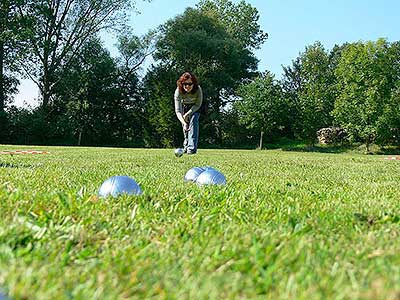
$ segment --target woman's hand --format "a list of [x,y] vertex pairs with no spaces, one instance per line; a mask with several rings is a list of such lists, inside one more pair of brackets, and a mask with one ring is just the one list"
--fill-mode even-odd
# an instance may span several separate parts
[[189,122],[190,116],[189,112],[188,112],[184,114],[183,117],[186,122]]

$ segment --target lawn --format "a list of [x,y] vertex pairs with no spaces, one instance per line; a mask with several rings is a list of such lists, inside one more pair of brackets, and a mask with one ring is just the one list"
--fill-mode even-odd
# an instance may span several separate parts
[[[400,294],[400,161],[389,161],[378,155],[312,153],[275,150],[200,150],[197,155],[175,158],[172,149],[127,149],[59,147],[29,147],[29,149],[46,150],[49,154],[0,155],[0,289],[12,299],[277,299],[344,299],[399,300]],[[122,196],[118,198],[99,199],[96,194],[102,182],[112,175],[129,175],[139,183],[144,193],[140,196]],[[183,182],[184,175],[192,166],[212,166],[226,175],[227,186],[201,186]],[[28,147],[2,145],[0,150],[28,149]]]

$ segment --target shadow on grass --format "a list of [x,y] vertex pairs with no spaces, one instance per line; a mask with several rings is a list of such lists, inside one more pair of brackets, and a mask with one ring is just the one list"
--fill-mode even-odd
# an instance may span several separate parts
[[375,145],[373,146],[367,152],[365,145],[345,146],[327,146],[323,145],[307,146],[304,145],[300,146],[295,146],[281,147],[282,151],[288,151],[307,152],[330,153],[356,153],[370,155],[400,155],[400,150],[398,147],[388,148],[381,148]]
[[366,150],[366,144],[360,144],[328,145],[323,145],[319,144],[313,145],[308,145],[301,142],[295,141],[287,141],[283,143],[271,144],[266,146],[267,149],[281,149],[282,151],[305,152],[330,153],[355,153],[371,155],[400,155],[400,146],[382,147],[374,144],[369,146],[369,151]]
[[31,165],[17,164],[12,163],[8,162],[0,162],[0,168],[27,168],[31,167]]
[[302,145],[300,146],[287,146],[281,147],[282,151],[287,151],[304,152],[308,152],[329,153],[342,153],[356,150],[353,148],[355,147],[329,146],[322,146],[316,145],[312,146]]
[[268,149],[281,149],[282,151],[305,152],[331,153],[338,153],[351,152],[356,150],[360,145],[322,145],[318,144],[314,145],[308,145],[301,141],[292,140],[288,139],[282,139],[277,143],[271,144],[267,144],[266,147]]
[[374,154],[387,155],[400,155],[400,148],[396,147],[397,148],[384,148],[378,149],[380,150],[376,153],[372,153]]

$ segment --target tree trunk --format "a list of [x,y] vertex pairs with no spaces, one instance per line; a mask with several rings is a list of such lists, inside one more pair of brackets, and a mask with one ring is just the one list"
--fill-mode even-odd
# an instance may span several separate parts
[[263,144],[263,138],[264,132],[265,131],[261,130],[260,135],[259,148],[261,151]]
[[4,44],[1,40],[0,42],[0,114],[4,113],[5,109],[5,93],[4,74]]
[[78,146],[80,146],[81,145],[82,131],[83,130],[79,130],[78,139]]
[[43,87],[41,91],[42,101],[42,107],[44,111],[48,111],[47,110],[50,100],[50,85],[47,72],[45,70],[43,77],[43,82],[42,80],[43,86]]
[[369,154],[370,152],[370,142],[368,138],[367,137],[366,144],[366,153]]
[[4,143],[6,139],[8,134],[7,123],[7,119],[5,111],[5,94],[4,73],[4,42],[0,41],[0,129],[1,127],[0,134],[0,143]]
[[[1,39],[4,39],[4,37],[1,37],[0,41],[0,115],[4,115],[5,111],[6,89],[5,83],[4,68],[5,52],[4,46],[5,48],[5,41]],[[5,1],[3,0],[0,6],[0,32],[6,32],[6,31],[8,27],[8,19],[9,15],[10,5],[9,1]]]

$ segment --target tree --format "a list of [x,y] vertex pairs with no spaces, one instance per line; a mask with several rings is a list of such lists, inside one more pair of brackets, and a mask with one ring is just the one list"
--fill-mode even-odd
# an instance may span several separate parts
[[202,12],[216,20],[218,20],[226,30],[228,34],[238,42],[242,48],[251,50],[258,49],[265,42],[268,37],[268,34],[260,29],[260,25],[258,24],[259,16],[257,9],[244,1],[240,1],[236,6],[232,1],[226,0],[201,0],[197,6]]
[[[256,8],[242,0],[236,4],[229,0],[201,0],[197,6],[198,10],[204,15],[209,17],[222,27],[227,34],[234,42],[234,47],[239,50],[239,55],[232,56],[242,71],[242,73],[233,74],[232,82],[216,89],[215,96],[221,98],[219,109],[224,106],[226,102],[230,102],[230,98],[237,86],[241,83],[243,79],[250,79],[260,75],[256,72],[258,61],[254,55],[254,50],[259,49],[262,44],[267,40],[268,34],[260,29],[259,20],[259,14]],[[230,73],[230,70],[226,70],[226,73]],[[227,75],[221,73],[221,77]]]
[[282,91],[280,85],[275,81],[274,77],[271,73],[268,72],[248,83],[241,85],[236,93],[241,98],[234,103],[234,108],[238,113],[240,123],[244,125],[249,129],[255,130],[260,133],[259,148],[262,149],[264,132],[271,135],[275,132],[278,131],[282,123],[282,116],[286,115],[285,112],[285,107],[282,95]]
[[13,96],[17,91],[17,87],[19,82],[15,75],[19,68],[18,63],[23,51],[17,51],[17,45],[24,39],[29,27],[29,24],[26,19],[19,18],[17,12],[17,7],[25,4],[25,0],[4,0],[0,2],[0,128],[3,128],[0,132],[0,141],[6,141],[6,136],[9,131],[6,110],[7,105],[12,102]]
[[382,111],[382,115],[379,116],[377,122],[376,139],[376,143],[380,145],[400,145],[400,105],[399,107],[400,99],[400,82],[397,82],[395,87],[393,89],[390,97],[386,103],[385,103]]
[[52,115],[57,128],[55,134],[67,140],[73,135],[77,140],[76,144],[93,145],[126,145],[139,143],[137,134],[141,137],[141,121],[134,118],[141,115],[133,112],[135,98],[133,93],[137,88],[139,81],[135,74],[131,74],[129,87],[125,82],[128,78],[122,76],[116,62],[104,48],[98,39],[92,39],[85,44],[66,69],[60,75],[60,80],[54,89],[54,110],[58,113]]
[[130,34],[124,34],[119,37],[119,42],[117,46],[120,54],[120,56],[117,60],[119,64],[119,86],[122,92],[122,97],[128,101],[127,108],[130,113],[130,122],[129,126],[131,139],[134,140],[136,145],[143,145],[144,139],[145,129],[148,125],[145,112],[145,103],[143,85],[139,83],[138,74],[141,70],[141,68],[147,57],[153,54],[155,50],[155,43],[157,35],[157,31],[150,31],[142,37],[138,37]]
[[143,96],[145,100],[145,106],[146,126],[144,126],[144,137],[146,146],[153,147],[172,147],[181,144],[180,138],[182,137],[182,128],[180,124],[175,118],[173,93],[176,87],[176,81],[180,74],[172,68],[161,65],[157,66],[153,66],[147,73],[143,81]]
[[227,107],[222,111],[221,132],[222,138],[222,142],[221,146],[228,148],[245,148],[250,149],[254,147],[259,141],[259,133],[252,129],[247,128],[240,123],[239,112],[233,107]]
[[59,79],[56,75],[61,69],[67,66],[79,51],[85,42],[102,30],[112,28],[120,24],[124,18],[124,13],[131,5],[131,1],[127,0],[94,0],[90,1],[80,0],[60,0],[56,1],[52,0],[29,0],[27,6],[19,7],[19,13],[21,17],[26,17],[35,20],[33,30],[28,40],[23,46],[27,48],[30,54],[25,60],[23,66],[24,74],[36,83],[41,93],[42,99],[41,107],[45,110],[47,109],[54,91],[54,88]]
[[300,132],[299,125],[301,129],[301,124],[299,124],[300,115],[300,101],[299,96],[301,92],[303,83],[303,79],[301,75],[301,64],[300,57],[298,57],[292,61],[292,65],[287,67],[283,66],[283,76],[280,82],[282,88],[283,96],[285,100],[288,111],[286,128],[287,126],[287,132],[290,137],[298,136],[299,130]]
[[352,140],[360,140],[364,142],[368,152],[370,144],[376,140],[384,110],[391,106],[391,99],[396,96],[392,93],[394,86],[394,75],[393,68],[395,65],[393,59],[390,59],[389,51],[390,47],[386,40],[380,39],[375,42],[370,41],[365,43],[361,42],[349,44],[343,51],[336,70],[336,74],[338,82],[338,95],[333,112],[334,119],[339,125],[347,129]]
[[152,30],[148,32],[148,33],[141,37],[136,36],[132,34],[125,32],[119,36],[117,45],[119,52],[120,56],[119,61],[122,67],[126,72],[128,77],[140,69],[144,62],[146,58],[154,53],[155,49],[155,43],[157,36],[157,32]]
[[13,61],[10,57],[15,53],[10,46],[15,43],[17,28],[16,24],[15,9],[14,1],[5,0],[0,3],[0,114],[4,114],[5,110],[6,102],[7,98],[7,94],[10,94],[9,88],[7,88],[7,80],[9,80],[6,74],[6,70],[10,69],[9,63]]
[[400,42],[395,42],[389,45],[385,58],[387,61],[386,65],[389,71],[386,76],[390,91],[387,101],[384,100],[382,114],[378,117],[377,128],[377,137],[376,142],[381,145],[400,145],[400,105],[399,107],[400,99]]
[[[251,46],[245,45],[242,40],[232,36],[217,15],[205,10],[201,6],[196,9],[190,8],[186,9],[184,13],[166,22],[160,29],[160,38],[156,45],[155,57],[157,64],[154,68],[164,68],[163,73],[175,74],[174,82],[183,71],[192,71],[199,78],[204,94],[204,102],[207,107],[208,112],[205,123],[213,125],[201,128],[200,142],[206,142],[216,144],[221,144],[221,109],[230,101],[235,89],[243,79],[255,77],[258,62],[251,50]],[[166,102],[163,106],[170,107],[170,116],[173,116],[173,104],[171,100],[175,84],[171,90],[164,90],[164,96],[159,98],[151,97],[152,101],[159,101],[162,97]],[[179,129],[169,138],[171,143],[177,138],[173,137],[181,134]],[[166,79],[167,81],[164,86],[169,86],[170,79]],[[253,26],[252,22],[243,26]],[[158,123],[153,125],[160,126]],[[207,140],[202,137],[206,136]]]
[[309,46],[292,62],[292,66],[284,67],[284,73],[281,82],[290,115],[288,124],[295,136],[305,140],[310,144],[314,144],[316,137],[316,133],[320,128],[330,126],[332,122],[331,112],[333,109],[336,95],[335,90],[335,83],[334,70],[337,58],[337,49],[333,54],[326,51],[319,41]]
[[300,61],[301,67],[300,72],[302,85],[299,91],[299,105],[300,111],[297,129],[300,136],[313,144],[316,139],[316,132],[321,128],[332,125],[331,111],[333,110],[335,100],[333,91],[334,83],[335,83],[333,73],[330,67],[330,63],[329,56],[320,42],[317,42],[306,48],[305,52],[300,55]]
[[5,33],[8,28],[8,21],[10,9],[10,3],[7,1],[5,1],[0,4],[0,122],[2,122],[1,119],[3,119],[1,115],[4,114],[5,102],[6,97],[5,88],[4,64],[5,56],[5,44],[6,40]]

